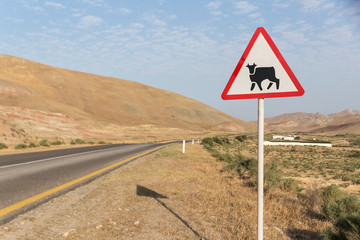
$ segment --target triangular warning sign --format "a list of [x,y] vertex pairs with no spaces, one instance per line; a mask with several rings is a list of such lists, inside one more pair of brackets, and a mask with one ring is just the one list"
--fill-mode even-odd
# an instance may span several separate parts
[[222,99],[226,100],[239,99],[264,98],[300,96],[304,95],[304,90],[269,35],[264,28],[260,27],[255,32],[238,63],[225,88],[222,94]]

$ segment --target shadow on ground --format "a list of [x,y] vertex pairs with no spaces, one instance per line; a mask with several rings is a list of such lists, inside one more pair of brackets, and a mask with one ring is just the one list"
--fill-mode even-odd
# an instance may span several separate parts
[[320,240],[322,239],[319,233],[317,232],[293,228],[291,229],[287,229],[286,233],[291,239],[298,240]]
[[136,188],[136,194],[139,196],[150,197],[154,199],[160,204],[173,215],[178,219],[190,230],[198,237],[203,240],[206,240],[206,238],[201,236],[198,232],[191,227],[188,222],[187,222],[182,218],[175,212],[170,208],[162,201],[159,199],[168,199],[168,197],[158,193],[152,190],[140,185],[137,185]]

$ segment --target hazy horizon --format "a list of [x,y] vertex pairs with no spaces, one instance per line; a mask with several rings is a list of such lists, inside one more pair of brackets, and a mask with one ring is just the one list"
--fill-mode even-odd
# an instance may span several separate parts
[[359,82],[360,68],[360,2],[352,1],[328,1],[322,0],[257,2],[243,1],[175,1],[157,0],[144,2],[138,1],[82,0],[76,1],[15,1],[0,2],[2,20],[0,48],[0,53],[16,56],[58,67],[135,81],[181,94],[205,103],[219,110],[246,121],[257,120],[257,99],[223,101],[220,96],[251,37],[257,27],[263,26],[272,38],[306,92],[302,97],[265,99],[265,118],[285,113],[300,112],[329,114],[349,109],[360,110]]

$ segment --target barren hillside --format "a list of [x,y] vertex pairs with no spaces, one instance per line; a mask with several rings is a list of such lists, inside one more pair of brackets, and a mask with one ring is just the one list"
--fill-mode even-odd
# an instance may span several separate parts
[[301,113],[303,112],[285,114],[265,119],[266,128],[272,131],[285,131],[283,132],[292,131],[324,132],[331,133],[360,133],[360,111],[356,110],[348,109],[341,112],[332,114],[326,115],[319,113]]
[[[173,128],[199,131],[210,130],[233,132],[242,132],[255,130],[254,125],[232,117],[200,102],[174,93],[131,81],[107,77],[53,67],[24,59],[0,54],[0,101],[2,125],[7,125],[7,128],[20,128],[26,133],[33,131],[30,125],[36,126],[37,135],[43,132],[55,132],[58,137],[64,129],[76,129],[86,130],[88,135],[103,133],[105,128],[106,133],[116,134],[116,128],[127,126],[154,126],[164,128]],[[34,117],[33,113],[42,115],[43,120]],[[79,135],[85,135],[82,131]],[[74,135],[74,131],[69,131]]]

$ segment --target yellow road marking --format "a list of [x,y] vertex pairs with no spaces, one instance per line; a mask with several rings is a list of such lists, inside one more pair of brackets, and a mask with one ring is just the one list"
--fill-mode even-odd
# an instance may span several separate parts
[[7,207],[0,210],[0,217],[11,212],[21,208],[25,206],[41,199],[59,191],[69,187],[75,184],[90,178],[96,175],[104,172],[134,159],[147,154],[151,152],[155,151],[163,147],[162,145],[161,147],[155,148],[134,156],[104,168],[86,175],[84,176],[59,186],[44,192],[19,202]]

